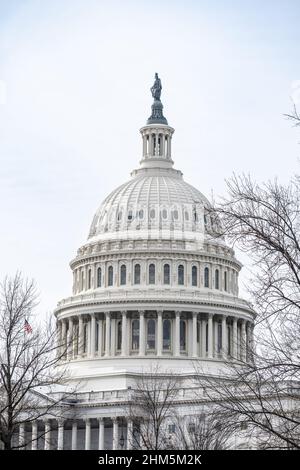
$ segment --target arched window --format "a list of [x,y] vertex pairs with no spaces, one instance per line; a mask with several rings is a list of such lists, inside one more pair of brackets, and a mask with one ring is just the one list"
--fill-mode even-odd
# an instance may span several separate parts
[[169,319],[165,319],[163,322],[163,350],[170,351],[171,349],[171,322]]
[[141,269],[140,268],[140,264],[136,264],[134,267],[134,284],[140,284],[140,273]]
[[170,266],[169,264],[165,264],[164,267],[164,284],[170,284]]
[[155,266],[154,264],[150,264],[149,267],[149,284],[155,284]]
[[197,268],[198,267],[194,266],[192,268],[192,286],[197,286],[198,282]]
[[91,273],[92,273],[90,268],[88,271],[88,289],[91,289]]
[[219,271],[217,268],[215,271],[215,289],[219,289]]
[[180,285],[184,285],[184,267],[183,265],[179,265],[178,268],[178,284]]
[[102,283],[102,271],[100,267],[97,270],[97,287],[101,287]]
[[207,266],[204,270],[204,287],[209,287],[209,269]]
[[121,285],[125,285],[126,283],[126,265],[121,265],[120,276],[120,283]]
[[113,286],[113,267],[111,266],[109,266],[108,271],[108,286]]
[[154,319],[149,319],[147,323],[147,348],[148,350],[152,350],[155,349],[155,345],[156,341],[155,340],[155,336],[156,324]]
[[182,351],[186,351],[186,321],[184,320],[180,320],[180,350]]
[[226,292],[228,287],[227,282],[227,273],[225,270],[224,275],[224,289]]
[[138,319],[134,319],[132,322],[132,340],[131,344],[132,350],[138,350],[139,348],[139,327],[140,329],[139,321]]
[[117,326],[117,350],[120,351],[122,346],[122,321],[118,321]]

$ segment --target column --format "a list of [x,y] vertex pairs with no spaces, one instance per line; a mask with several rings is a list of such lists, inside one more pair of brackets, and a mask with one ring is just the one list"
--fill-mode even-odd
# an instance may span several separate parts
[[83,334],[84,334],[83,321],[82,315],[80,315],[79,318],[79,323],[78,340],[78,355],[81,357],[83,354],[84,341]]
[[192,353],[193,357],[196,357],[198,355],[197,352],[197,312],[193,312],[192,331]]
[[72,360],[73,358],[73,348],[74,344],[73,333],[73,320],[72,316],[69,320],[69,324],[67,340],[68,348],[68,353],[67,355],[69,360]]
[[64,438],[64,421],[62,420],[58,420],[58,439],[57,450],[63,450]]
[[102,319],[98,321],[98,356],[102,357],[102,347],[103,329],[103,321]]
[[122,335],[121,340],[122,338],[121,350],[121,354],[122,356],[126,356],[127,354],[127,313],[126,311],[122,311]]
[[114,418],[112,419],[113,423],[113,450],[118,450],[119,445],[118,438],[119,440],[118,431],[118,422],[117,418]]
[[20,423],[19,428],[19,446],[23,448],[24,451],[25,443],[25,423]]
[[98,449],[100,450],[104,450],[104,429],[105,431],[104,424],[104,418],[100,417],[102,418],[98,418],[99,424],[99,438]]
[[241,346],[241,358],[242,362],[246,362],[246,350],[247,346],[246,337],[246,322],[243,318],[241,326],[241,342],[240,340]]
[[208,356],[209,358],[213,358],[213,314],[210,313],[208,316]]
[[213,319],[213,357],[217,357],[218,351],[218,322],[215,318],[215,322]]
[[174,355],[176,356],[180,356],[180,311],[176,311],[175,314],[175,348]]
[[161,156],[164,157],[165,155],[165,145],[164,147],[165,139],[165,135],[162,133],[160,136],[161,142],[161,146],[160,144],[161,150]]
[[139,331],[140,335],[139,340],[139,355],[144,356],[145,354],[145,316],[144,318],[145,313],[142,309],[140,312],[139,310],[139,317],[140,327]]
[[207,324],[205,319],[202,319],[201,322],[201,355],[204,359],[206,356],[206,324]]
[[72,429],[71,446],[72,450],[77,450],[77,421],[73,421],[72,425]]
[[162,356],[163,344],[163,324],[162,315],[163,311],[162,310],[158,310],[160,311],[157,311],[157,356]]
[[86,356],[90,357],[91,355],[91,320],[92,319],[88,318],[86,326]]
[[144,133],[143,138],[143,158],[147,157],[146,156],[146,144],[147,146],[146,141],[147,137]]
[[90,418],[86,418],[85,421],[85,450],[90,450],[91,442],[91,425]]
[[96,332],[96,321],[95,314],[92,314],[91,317],[91,328],[90,349],[91,357],[94,357],[95,355],[95,350]]
[[46,420],[45,423],[45,428],[44,445],[44,450],[50,450],[51,442],[51,425],[49,420]]
[[105,312],[106,330],[106,332],[105,357],[109,357],[110,355],[110,312]]
[[237,318],[234,317],[233,320],[233,350],[232,354],[233,358],[237,358],[237,345],[238,341],[237,330]]
[[111,333],[110,338],[110,354],[111,356],[115,356],[116,350],[116,327],[117,323],[116,319],[112,318],[111,317],[110,324],[110,329]]
[[62,330],[61,347],[61,355],[65,356],[66,352],[66,320],[62,320]]
[[31,450],[37,450],[37,436],[38,428],[37,423],[36,421],[32,423],[32,429],[31,446]]
[[254,334],[254,324],[249,323],[248,330],[248,336],[249,350],[248,354],[250,362],[251,361],[253,361],[253,357],[255,353]]
[[131,450],[133,447],[133,423],[132,419],[128,419],[127,424],[127,450]]
[[228,336],[227,331],[227,324],[226,320],[227,318],[224,314],[222,317],[222,355],[225,360],[227,357],[228,349],[227,340]]
[[62,324],[60,320],[58,320],[57,323],[57,350],[56,352],[58,357],[60,356],[61,346],[62,327]]

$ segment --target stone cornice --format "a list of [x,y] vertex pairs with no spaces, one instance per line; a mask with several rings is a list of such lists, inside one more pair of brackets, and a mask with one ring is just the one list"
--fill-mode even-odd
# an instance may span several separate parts
[[145,250],[140,249],[135,251],[121,250],[117,252],[113,251],[102,253],[94,253],[77,257],[70,262],[71,269],[73,270],[84,265],[109,261],[120,261],[123,259],[146,259],[155,258],[161,260],[167,258],[176,261],[182,260],[208,263],[212,262],[229,266],[236,269],[238,271],[240,271],[242,265],[235,258],[217,253],[207,253],[182,251],[166,250],[160,251],[144,249]]
[[110,295],[102,296],[94,294],[77,295],[63,300],[59,303],[55,311],[56,316],[60,313],[70,311],[77,311],[82,312],[86,309],[90,309],[99,311],[110,310],[131,309],[135,310],[143,307],[156,309],[162,307],[166,310],[173,310],[180,306],[185,309],[189,309],[196,310],[200,308],[227,310],[234,312],[242,312],[249,316],[254,317],[255,313],[246,301],[235,297],[222,295],[218,296],[214,295],[209,296],[201,294],[197,295],[184,295],[182,291],[169,289],[167,293],[157,288],[152,290],[148,288],[144,289],[139,289],[139,296],[135,291],[124,290],[121,297],[119,289],[114,296],[112,291]]

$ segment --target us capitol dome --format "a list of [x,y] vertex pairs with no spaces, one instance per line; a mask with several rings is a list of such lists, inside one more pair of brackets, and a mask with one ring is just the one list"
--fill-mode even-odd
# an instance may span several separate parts
[[[220,226],[208,200],[200,191],[184,181],[182,172],[174,168],[172,156],[172,143],[174,131],[164,116],[161,100],[161,82],[156,73],[155,82],[151,90],[154,99],[151,116],[140,130],[142,141],[142,149],[139,167],[131,172],[131,178],[109,194],[100,205],[92,220],[87,241],[78,249],[77,254],[70,264],[73,275],[73,291],[71,296],[60,301],[55,311],[59,341],[70,345],[65,358],[72,382],[81,384],[76,396],[80,403],[81,421],[72,424],[72,448],[79,447],[80,428],[84,434],[82,448],[119,448],[120,422],[124,428],[126,447],[130,449],[130,441],[126,437],[133,425],[126,417],[124,410],[133,381],[157,364],[162,372],[172,372],[187,380],[194,374],[193,361],[197,360],[209,375],[221,370],[225,360],[246,360],[246,349],[240,346],[252,342],[255,313],[246,301],[239,297],[238,280],[241,265],[220,234]],[[184,393],[186,408],[189,394],[187,388]],[[66,424],[59,432],[68,432]],[[58,445],[63,446],[61,433]]]

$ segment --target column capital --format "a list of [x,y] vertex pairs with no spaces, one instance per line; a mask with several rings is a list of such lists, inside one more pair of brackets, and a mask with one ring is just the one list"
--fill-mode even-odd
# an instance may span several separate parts
[[122,316],[126,316],[127,314],[127,310],[122,310],[121,313]]
[[91,419],[91,417],[85,417],[82,419],[86,422],[84,423],[90,423]]
[[65,420],[62,418],[57,418],[57,422],[59,427],[65,426],[64,425]]
[[140,315],[145,315],[145,310],[138,310],[139,315],[142,316]]
[[192,312],[193,317],[198,317],[198,312],[194,312],[196,311]]
[[105,422],[104,421],[104,417],[99,417],[95,418],[97,419],[99,423]]
[[175,315],[176,317],[181,316],[179,315],[183,312],[181,310],[177,310],[175,311]]
[[161,309],[157,310],[157,315],[161,315],[162,317],[163,313],[163,311],[164,310]]
[[212,312],[208,313],[208,317],[209,319],[214,317],[214,313],[210,313]]

